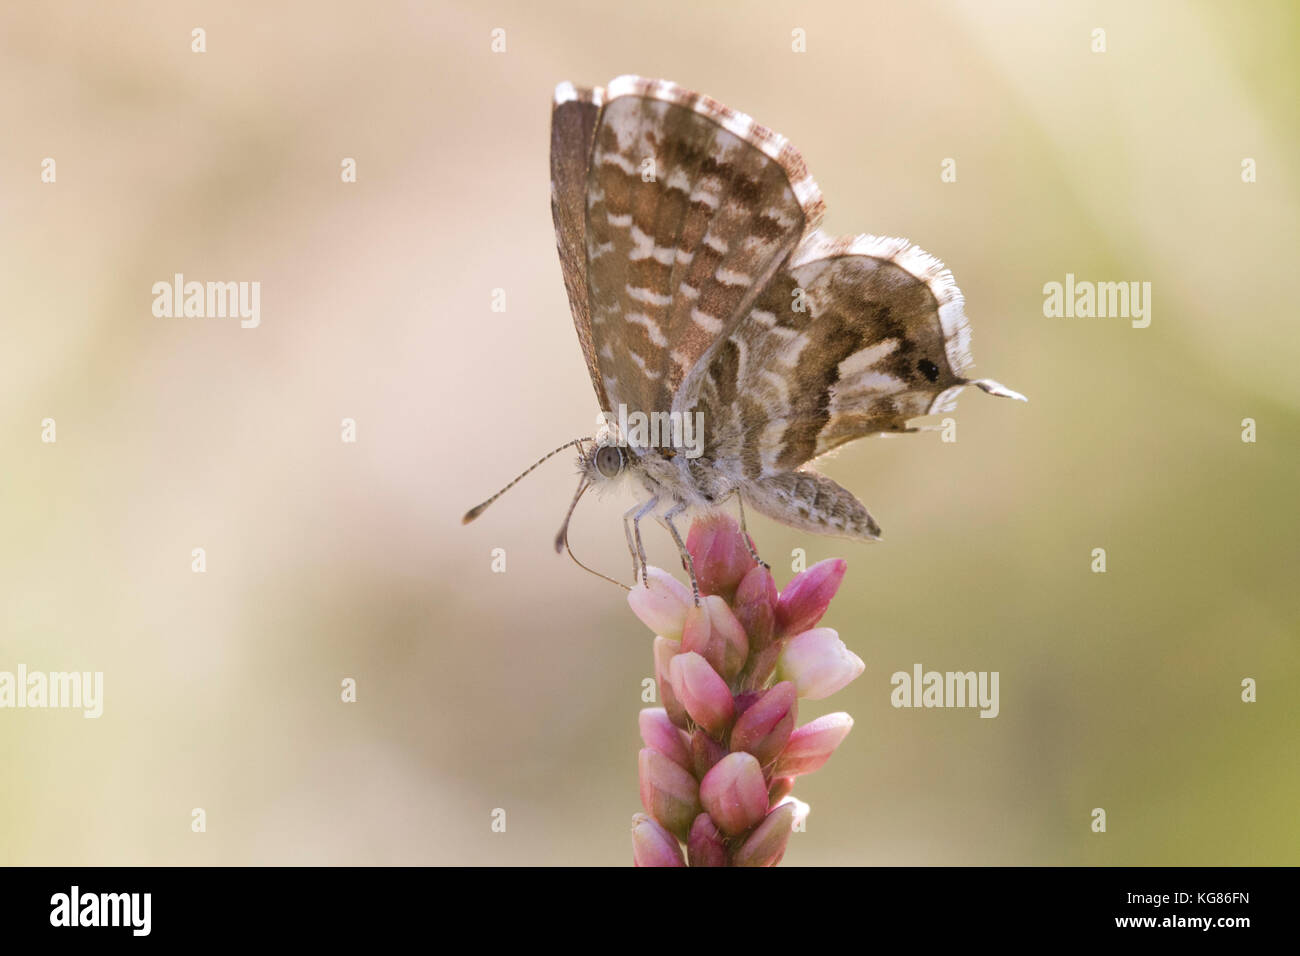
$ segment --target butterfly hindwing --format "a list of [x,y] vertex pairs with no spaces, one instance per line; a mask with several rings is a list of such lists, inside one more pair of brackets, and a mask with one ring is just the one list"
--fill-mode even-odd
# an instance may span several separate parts
[[713,360],[700,397],[707,423],[712,422],[711,448],[719,458],[739,458],[749,479],[790,470],[845,442],[871,433],[906,431],[910,419],[939,409],[962,384],[969,359],[960,294],[942,264],[901,240],[857,237],[851,240],[829,240],[815,235],[773,281]]
[[863,236],[835,240],[818,233],[806,240],[713,357],[698,403],[705,416],[707,454],[726,469],[755,508],[796,526],[855,536],[876,537],[879,529],[852,495],[825,479],[825,484],[803,480],[813,473],[799,470],[804,464],[846,442],[874,433],[910,431],[909,420],[949,408],[957,392],[970,381],[962,376],[970,364],[968,331],[960,293],[944,265],[905,240]]

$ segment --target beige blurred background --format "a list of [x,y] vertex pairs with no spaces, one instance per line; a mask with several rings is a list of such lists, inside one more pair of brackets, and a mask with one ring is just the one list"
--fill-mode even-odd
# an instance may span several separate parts
[[[1281,3],[556,3],[10,3],[0,14],[0,429],[0,669],[103,670],[105,714],[0,710],[0,862],[11,864],[624,864],[629,861],[641,682],[651,671],[650,640],[617,591],[552,553],[551,540],[575,482],[569,464],[550,464],[467,529],[459,516],[545,450],[588,430],[596,409],[568,313],[549,220],[548,101],[558,80],[594,85],[626,71],[668,77],[755,116],[801,148],[829,203],[828,231],[906,235],[947,261],[967,296],[977,369],[1029,394],[1028,406],[966,394],[954,445],[934,433],[857,443],[820,467],[863,498],[886,530],[879,545],[810,538],[756,518],[752,530],[783,584],[793,547],[850,561],[845,588],[827,620],[868,664],[860,681],[800,715],[848,709],[857,727],[828,766],[796,789],[813,810],[787,864],[1298,864],[1300,668],[1296,485],[1300,423],[1295,267],[1298,217],[1296,6]],[[999,670],[1001,715],[892,709],[888,676],[919,662],[931,670]],[[151,285],[178,272],[196,280],[260,281],[262,323],[153,317]],[[1044,318],[1042,286],[1070,272],[1086,280],[1152,282],[1152,322]],[[572,533],[580,557],[621,578],[629,564],[617,517],[627,500],[586,502]],[[651,559],[672,567],[672,544],[653,528]],[[358,680],[358,703],[339,702],[342,678]],[[1108,833],[1090,832],[1091,808],[1107,809]],[[1258,680],[1258,703],[1240,702],[1242,678]],[[340,182],[342,158],[357,159],[358,183]],[[57,160],[57,183],[40,182],[42,158]],[[1089,571],[1095,547],[1107,549],[1108,573]],[[1258,421],[1258,443],[1239,440],[1245,417]],[[340,441],[342,418],[357,420],[357,443]],[[491,573],[491,549],[505,548],[507,573]],[[40,442],[45,417],[57,419],[57,444]],[[207,833],[191,833],[192,808],[207,811]],[[1256,159],[1258,182],[1241,182],[1242,158]],[[207,573],[190,571],[194,547],[207,549]],[[206,29],[207,53],[190,52],[193,28]],[[945,157],[957,160],[957,183],[939,181]],[[494,27],[506,29],[506,53],[489,51]],[[506,289],[507,312],[490,311],[492,289]],[[1106,30],[1107,53],[1089,51],[1095,27]],[[791,52],[792,29],[806,30],[807,53]],[[490,830],[494,808],[507,810],[506,833]]]

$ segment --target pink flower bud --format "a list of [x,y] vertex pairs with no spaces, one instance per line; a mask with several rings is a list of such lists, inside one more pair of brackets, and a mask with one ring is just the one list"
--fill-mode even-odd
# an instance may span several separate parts
[[775,776],[795,776],[813,772],[821,767],[847,735],[853,726],[853,719],[846,713],[841,712],[825,715],[795,730],[777,762]]
[[728,751],[719,742],[715,740],[702,728],[697,728],[691,736],[691,748],[692,762],[688,769],[692,769],[697,779],[702,779],[714,765],[726,755]]
[[794,682],[799,698],[822,699],[841,689],[861,674],[865,668],[864,662],[849,650],[839,637],[836,631],[830,628],[816,628],[797,635],[786,642],[781,652],[777,665],[777,672],[780,678]]
[[706,658],[715,669],[719,669],[722,656],[720,646],[712,654],[710,646],[713,638],[711,617],[703,602],[709,599],[705,597],[700,606],[694,606],[687,611],[681,637],[681,652],[695,652]]
[[705,810],[722,832],[730,836],[737,836],[763,820],[768,808],[767,788],[760,765],[755,757],[748,753],[736,752],[723,757],[702,779],[699,786],[699,799]]
[[773,808],[733,855],[732,865],[756,867],[773,866],[780,862],[789,840],[794,820],[795,808],[787,803]]
[[727,863],[727,850],[723,836],[707,813],[701,813],[693,823],[687,840],[689,865],[693,867],[725,867]]
[[689,771],[693,768],[691,752],[684,734],[672,722],[664,708],[647,708],[640,711],[638,720],[641,737],[647,747],[668,757],[680,766]]
[[755,701],[737,718],[730,737],[730,746],[733,751],[744,751],[754,755],[761,766],[767,767],[784,749],[793,730],[796,717],[796,692],[794,683],[786,681],[774,685]]
[[638,617],[653,633],[675,640],[680,638],[687,610],[695,605],[690,589],[662,569],[649,566],[646,570],[647,585],[639,583],[628,592],[628,604]]
[[806,829],[806,822],[811,810],[810,805],[792,796],[786,795],[779,803],[781,806],[787,804],[793,807],[794,811],[792,821],[792,829],[797,830],[802,830]]
[[696,577],[702,593],[720,595],[730,600],[744,575],[756,564],[735,520],[725,513],[718,514],[697,519],[690,528],[686,544],[693,560]]
[[703,597],[702,606],[688,610],[682,638],[682,651],[693,651],[703,656],[724,679],[730,680],[738,675],[748,655],[748,641],[743,627],[724,600],[715,594]]
[[821,562],[796,575],[780,594],[776,610],[777,629],[783,635],[797,634],[814,627],[823,615],[840,586],[848,564],[842,559],[830,559]]
[[673,657],[669,665],[669,681],[677,698],[694,721],[715,737],[720,738],[729,725],[734,713],[733,699],[727,684],[700,654],[692,652],[685,652]]
[[647,814],[638,813],[633,816],[632,836],[634,865],[640,867],[682,867],[686,866],[678,840]]
[[778,592],[770,570],[758,564],[749,571],[738,586],[733,608],[735,615],[745,630],[751,650],[760,651],[772,641],[775,631],[775,612],[778,599]]
[[675,694],[669,679],[669,665],[672,659],[681,652],[680,643],[661,636],[656,636],[652,646],[655,665],[655,675],[661,701],[670,719],[676,726],[685,729],[689,722],[685,709]]
[[645,810],[678,839],[685,840],[689,827],[701,809],[698,798],[698,783],[690,773],[667,757],[649,748],[643,748],[639,753],[638,765],[641,801]]
[[708,610],[712,625],[713,640],[722,646],[722,666],[718,671],[729,682],[739,674],[745,663],[749,653],[749,645],[745,629],[726,602],[720,597],[713,595],[704,598],[704,604]]

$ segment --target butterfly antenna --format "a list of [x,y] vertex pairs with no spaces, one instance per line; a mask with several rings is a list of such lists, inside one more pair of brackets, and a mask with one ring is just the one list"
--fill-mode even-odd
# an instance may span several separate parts
[[490,505],[521,480],[546,461],[555,455],[574,445],[580,445],[585,442],[591,442],[595,439],[588,437],[571,440],[545,455],[492,496],[467,512],[462,519],[462,524],[467,524],[474,520]]
[[628,586],[583,564],[573,553],[568,540],[568,530],[571,518],[581,497],[591,487],[591,483],[584,478],[580,483],[566,514],[564,521],[557,535],[555,543],[557,554],[563,549],[578,566],[589,573],[611,583],[627,591],[632,590]]

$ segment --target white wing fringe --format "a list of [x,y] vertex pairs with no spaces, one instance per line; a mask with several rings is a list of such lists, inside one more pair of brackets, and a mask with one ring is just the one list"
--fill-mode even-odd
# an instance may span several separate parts
[[969,380],[968,384],[976,386],[987,393],[995,396],[1011,398],[1020,401],[1028,401],[1027,397],[1011,389],[992,379]]

